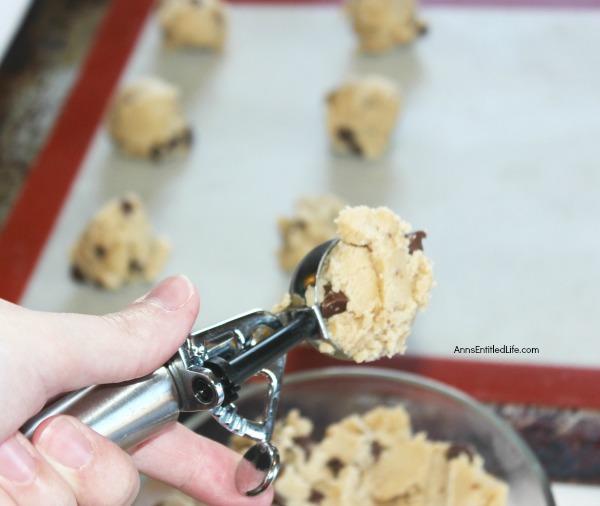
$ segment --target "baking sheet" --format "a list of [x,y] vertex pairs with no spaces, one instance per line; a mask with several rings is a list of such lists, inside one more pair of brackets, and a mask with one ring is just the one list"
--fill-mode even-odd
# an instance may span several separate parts
[[[286,288],[288,278],[277,269],[274,253],[278,245],[275,218],[290,211],[295,197],[316,191],[334,191],[353,204],[389,205],[417,227],[428,228],[427,252],[435,261],[437,285],[429,312],[419,317],[408,349],[411,354],[454,358],[453,346],[514,344],[540,347],[541,354],[469,356],[486,360],[508,360],[534,364],[599,365],[594,336],[599,322],[593,306],[598,294],[598,269],[594,263],[600,250],[596,233],[599,112],[598,85],[600,22],[597,11],[498,9],[442,7],[423,9],[432,31],[412,49],[372,58],[354,53],[354,40],[336,6],[233,6],[230,44],[224,55],[164,53],[153,18],[147,24],[123,80],[144,73],[156,73],[181,84],[189,114],[200,138],[189,158],[158,165],[135,162],[116,155],[101,124],[22,302],[38,309],[100,313],[117,309],[151,287],[137,284],[112,294],[72,283],[68,278],[67,250],[91,214],[106,200],[129,189],[136,189],[148,203],[156,229],[170,237],[176,251],[164,274],[186,272],[201,289],[203,306],[198,328],[256,306],[270,307]],[[389,156],[374,165],[330,154],[323,133],[323,95],[328,88],[352,72],[380,71],[403,84],[406,106]],[[598,488],[554,484],[557,505],[598,503]]]
[[[377,56],[359,55],[350,27],[337,5],[235,5],[230,8],[230,37],[224,53],[164,51],[155,17],[148,20],[121,81],[152,73],[181,85],[186,112],[198,137],[188,157],[157,164],[129,159],[116,152],[101,124],[21,303],[42,310],[102,313],[118,309],[148,290],[151,285],[133,285],[113,293],[74,283],[68,277],[68,249],[92,214],[106,201],[131,189],[141,194],[156,230],[170,238],[175,250],[163,274],[185,272],[200,289],[203,305],[197,327],[206,326],[256,307],[270,308],[286,289],[289,277],[278,268],[275,255],[279,242],[276,217],[291,214],[294,200],[303,195],[332,191],[353,205],[389,206],[416,227],[428,230],[425,251],[434,260],[436,284],[429,310],[417,318],[408,353],[455,357],[455,347],[492,346],[537,347],[540,353],[471,355],[467,358],[549,364],[598,366],[600,347],[595,345],[600,316],[594,307],[600,295],[600,236],[596,233],[599,210],[600,52],[600,14],[593,10],[567,10],[431,7],[422,11],[432,30],[412,47]],[[349,74],[381,73],[395,80],[403,88],[404,109],[388,155],[374,163],[332,154],[324,133],[324,95]]]
[[0,6],[0,62],[2,61],[12,42],[24,18],[31,3],[31,0],[11,0],[8,2],[3,2]]

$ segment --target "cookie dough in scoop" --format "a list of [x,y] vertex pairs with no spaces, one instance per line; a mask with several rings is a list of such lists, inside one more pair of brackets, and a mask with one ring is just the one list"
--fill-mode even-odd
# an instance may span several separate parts
[[[433,284],[432,263],[423,253],[422,243],[425,233],[421,231],[412,231],[410,225],[403,221],[388,208],[373,208],[360,206],[343,208],[337,219],[338,235],[341,239],[328,256],[319,275],[316,297],[325,320],[330,338],[345,354],[357,362],[372,361],[382,357],[388,357],[405,352],[405,342],[416,314],[427,306]],[[325,341],[320,344],[320,352],[333,353],[332,345]]]

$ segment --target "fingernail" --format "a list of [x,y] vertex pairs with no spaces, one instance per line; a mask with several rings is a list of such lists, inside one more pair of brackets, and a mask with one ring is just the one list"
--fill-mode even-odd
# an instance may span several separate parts
[[180,275],[167,278],[161,282],[150,292],[142,300],[150,301],[158,304],[168,311],[174,311],[184,306],[191,298],[194,292],[193,286],[191,282],[186,276]]
[[59,417],[50,423],[44,430],[37,444],[38,449],[58,462],[69,468],[78,469],[87,464],[90,460],[93,453],[93,449],[91,443],[81,431],[67,418]]
[[33,481],[35,474],[35,462],[33,456],[24,445],[27,444],[23,436],[15,435],[0,444],[0,476],[14,483],[24,484]]

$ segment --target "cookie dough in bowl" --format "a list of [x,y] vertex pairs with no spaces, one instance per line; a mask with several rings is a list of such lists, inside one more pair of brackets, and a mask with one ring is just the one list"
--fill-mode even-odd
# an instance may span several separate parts
[[[276,505],[295,506],[414,506],[555,506],[548,482],[537,460],[521,438],[490,409],[455,389],[420,376],[382,368],[353,366],[329,368],[285,376],[279,410],[277,436],[284,467],[275,483]],[[254,384],[243,390],[236,404],[244,416],[260,418],[264,406],[265,384]],[[230,434],[205,413],[188,420],[188,425],[198,432],[226,444],[232,444]],[[181,495],[167,490],[163,495],[141,500],[135,506],[172,506],[188,503],[167,502]],[[391,458],[402,451],[403,458]]]
[[[297,409],[292,410],[276,426],[272,440],[282,455],[283,472],[276,486],[277,493],[275,504],[285,506],[312,504],[337,504],[351,506],[405,505],[484,506],[506,506],[508,486],[485,471],[483,459],[470,446],[442,441],[430,440],[424,432],[414,433],[411,426],[410,414],[401,405],[375,407],[362,414],[351,414],[328,426],[322,438],[313,438],[314,424]],[[239,439],[242,444],[239,450],[243,455],[247,441]]]

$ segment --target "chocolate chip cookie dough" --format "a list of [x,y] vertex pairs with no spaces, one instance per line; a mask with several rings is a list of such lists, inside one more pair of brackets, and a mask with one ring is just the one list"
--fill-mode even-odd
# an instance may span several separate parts
[[170,246],[164,238],[154,236],[141,200],[135,194],[131,193],[111,201],[101,208],[86,226],[72,250],[70,257],[72,277],[78,281],[95,283],[99,288],[116,289],[127,283],[138,280],[152,281],[158,276],[170,253]]
[[[426,236],[424,231],[412,231],[409,223],[403,221],[387,207],[373,208],[360,206],[343,208],[337,219],[337,234],[341,240],[327,257],[319,275],[316,297],[326,321],[328,333],[336,345],[348,356],[357,362],[371,361],[404,352],[406,339],[410,332],[412,323],[418,312],[426,308],[433,285],[432,262],[424,255],[422,241]],[[327,342],[322,342],[319,351],[330,354],[334,351]],[[312,305],[310,292],[307,292],[307,304]]]
[[331,194],[309,195],[299,198],[295,204],[294,215],[289,218],[279,218],[278,225],[282,244],[278,252],[278,257],[280,265],[285,271],[292,272],[305,255],[318,245],[333,238],[336,232],[336,226],[334,222],[344,204],[339,198]]
[[415,0],[347,0],[346,8],[351,20],[354,30],[360,41],[360,49],[366,52],[382,52],[390,49],[395,46],[408,44],[427,31],[427,26],[417,16],[417,5]]
[[281,453],[282,470],[275,484],[276,496],[274,504],[281,506],[306,506],[312,504],[335,506],[394,506],[398,505],[445,506],[506,506],[508,489],[506,484],[486,472],[483,459],[467,446],[448,442],[428,440],[424,433],[413,434],[409,415],[402,406],[378,407],[362,415],[352,415],[328,427],[321,442],[312,439],[313,424],[294,409],[276,426],[272,440]]
[[352,78],[329,93],[326,99],[327,105],[327,129],[331,144],[336,152],[351,154],[369,159],[374,159],[379,157],[387,150],[391,135],[397,122],[400,106],[400,96],[398,88],[395,83],[384,77],[372,75],[368,76]]
[[227,34],[227,24],[225,3],[219,0],[162,0],[158,12],[158,17],[163,33],[164,44],[168,49],[191,47],[218,50],[222,48],[225,42]]
[[[353,414],[327,427],[321,441],[314,434],[312,421],[302,416],[298,410],[291,410],[286,417],[276,423],[272,441],[280,452],[282,468],[275,483],[275,506],[308,506],[316,504],[330,506],[507,506],[509,486],[485,470],[483,459],[467,444],[429,440],[424,432],[414,434],[408,412],[401,405],[376,407],[363,414]],[[198,504],[177,491],[154,506],[180,506]],[[242,455],[253,442],[245,438],[233,436],[229,445]]]
[[180,100],[180,92],[176,86],[154,77],[143,77],[123,86],[112,99],[108,114],[108,129],[113,140],[122,152],[135,157],[159,160],[169,154],[187,152],[192,141],[192,130],[184,116]]

